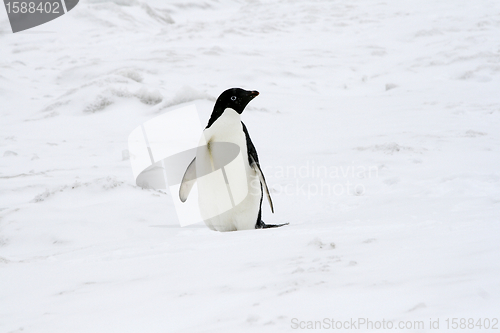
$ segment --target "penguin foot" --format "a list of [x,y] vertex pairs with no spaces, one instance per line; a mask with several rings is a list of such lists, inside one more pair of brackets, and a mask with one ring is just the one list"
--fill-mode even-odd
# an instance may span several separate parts
[[287,225],[290,223],[278,224],[265,224],[264,221],[260,220],[256,225],[255,228],[257,229],[274,228],[280,227],[283,226]]

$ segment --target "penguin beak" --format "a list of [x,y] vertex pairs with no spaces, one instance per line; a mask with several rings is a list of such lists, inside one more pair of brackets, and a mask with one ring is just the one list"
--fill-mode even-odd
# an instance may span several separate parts
[[252,99],[259,95],[259,92],[257,91],[252,91],[251,90],[250,95]]

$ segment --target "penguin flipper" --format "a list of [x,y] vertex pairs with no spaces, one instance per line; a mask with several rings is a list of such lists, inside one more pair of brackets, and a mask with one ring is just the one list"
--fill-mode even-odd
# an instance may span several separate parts
[[263,189],[266,194],[269,203],[271,208],[272,213],[274,213],[274,210],[273,205],[269,191],[263,174],[260,168],[260,166],[255,160],[251,154],[250,156],[251,162],[252,160],[251,166],[256,172],[259,177],[260,181],[263,186]]
[[182,203],[186,201],[189,194],[196,181],[196,156],[191,162],[187,168],[183,177],[180,188],[179,189],[179,197]]

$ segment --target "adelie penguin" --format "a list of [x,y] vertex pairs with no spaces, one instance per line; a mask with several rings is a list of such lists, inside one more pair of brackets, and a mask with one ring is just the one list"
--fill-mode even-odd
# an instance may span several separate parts
[[[201,214],[205,223],[210,229],[220,231],[230,231],[279,227],[287,224],[272,225],[264,223],[262,219],[262,206],[263,196],[266,195],[273,214],[274,209],[266,182],[260,166],[257,152],[245,125],[241,120],[241,115],[248,103],[260,93],[256,91],[249,91],[239,88],[232,88],[223,92],[216,101],[212,114],[204,131],[195,157],[186,169],[179,191],[180,201],[185,202],[195,182],[198,182],[198,202]],[[212,177],[202,177],[206,175],[212,175]],[[222,172],[215,173],[216,169]]]

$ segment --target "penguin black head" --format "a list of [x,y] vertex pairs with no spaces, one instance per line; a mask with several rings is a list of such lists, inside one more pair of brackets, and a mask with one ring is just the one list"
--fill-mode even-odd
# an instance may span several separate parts
[[260,94],[256,91],[249,91],[239,88],[232,88],[223,92],[218,98],[216,102],[214,107],[214,111],[217,109],[224,110],[227,108],[231,108],[240,114],[241,114],[248,103],[254,98]]
[[218,98],[216,102],[210,119],[208,123],[207,128],[209,127],[221,116],[225,109],[230,108],[241,114],[249,102],[254,98],[259,95],[259,91],[249,91],[239,88],[232,88],[223,92]]

